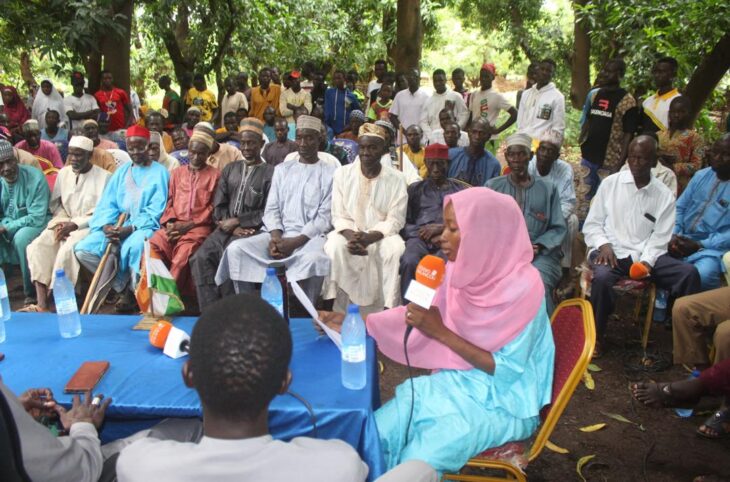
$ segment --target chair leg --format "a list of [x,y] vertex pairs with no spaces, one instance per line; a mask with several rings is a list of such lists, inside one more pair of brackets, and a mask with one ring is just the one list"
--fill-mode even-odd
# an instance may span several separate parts
[[642,347],[645,352],[648,345],[649,332],[652,324],[653,318],[653,314],[656,297],[656,285],[652,283],[649,290],[649,296],[642,336]]

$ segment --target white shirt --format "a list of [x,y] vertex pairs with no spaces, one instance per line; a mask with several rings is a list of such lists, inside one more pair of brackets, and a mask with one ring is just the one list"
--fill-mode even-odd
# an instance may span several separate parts
[[[99,109],[99,106],[94,96],[84,93],[80,98],[73,95],[64,96],[64,106],[66,113],[73,111],[77,113],[87,112],[92,110]],[[72,121],[68,121],[72,124],[75,122],[84,122],[82,121]]]
[[236,113],[240,108],[249,109],[249,105],[246,96],[240,92],[236,92],[232,96],[227,93],[224,96],[221,101],[221,123],[223,123],[223,119],[228,112],[232,112]]
[[604,244],[610,243],[618,259],[630,257],[633,261],[645,262],[653,267],[658,257],[666,253],[675,223],[675,199],[669,188],[652,176],[648,185],[638,190],[630,171],[621,171],[603,180],[593,200],[583,227],[583,233],[589,254]]
[[[428,144],[446,144],[444,137],[444,129],[439,128],[432,131],[429,139],[428,140]],[[468,134],[464,131],[460,131],[460,135],[459,139],[457,143],[457,147],[465,147],[469,146],[469,141]]]
[[[478,90],[471,93],[469,99],[469,107],[472,122],[480,118],[485,119],[491,126],[495,126],[497,120],[501,111],[510,109],[512,106],[503,95],[492,88],[485,90]],[[497,139],[499,135],[495,134],[490,139]]]
[[549,181],[556,186],[559,194],[563,216],[567,219],[570,215],[574,213],[576,205],[576,197],[574,183],[574,173],[573,169],[569,163],[558,158],[553,164],[550,171],[546,176],[542,176],[537,169],[537,164],[536,157],[533,156],[528,167],[528,173],[536,178]]
[[[424,90],[419,88],[415,93],[411,93],[408,89],[403,90],[397,93],[395,97],[392,105],[389,110],[389,113],[397,116],[400,124],[404,130],[413,125],[419,125],[422,108],[430,96]],[[401,142],[400,132],[398,138]]]
[[[676,173],[659,162],[657,162],[657,166],[651,169],[651,174],[668,187],[676,199],[678,190]],[[620,171],[628,171],[629,169],[628,163],[624,163]]]
[[232,482],[247,481],[316,482],[365,481],[369,469],[360,459],[356,451],[346,443],[338,440],[320,440],[299,436],[288,443],[274,439],[269,435],[254,438],[234,440],[216,439],[204,436],[197,444],[147,438],[141,439],[124,448],[119,457],[116,468],[119,482],[141,482],[154,481],[197,482],[201,481]]
[[456,120],[462,129],[465,128],[469,118],[469,112],[461,94],[447,88],[442,94],[435,92],[432,95],[425,103],[422,109],[420,120],[420,125],[426,138],[430,138],[431,132],[436,129],[440,129],[439,115],[440,111],[444,109],[447,101],[454,103],[453,112]]
[[517,132],[528,134],[534,139],[539,139],[546,130],[556,130],[563,134],[565,129],[565,100],[563,94],[556,88],[554,83],[550,82],[539,90],[536,85],[524,91],[520,103],[517,120]]

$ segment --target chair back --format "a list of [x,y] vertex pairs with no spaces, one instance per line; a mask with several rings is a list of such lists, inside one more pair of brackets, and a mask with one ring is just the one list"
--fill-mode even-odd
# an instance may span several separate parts
[[17,429],[10,407],[1,390],[0,393],[0,480],[7,482],[20,482],[31,481],[24,468],[19,435]]
[[534,460],[540,453],[544,447],[575,390],[592,357],[596,338],[594,317],[590,303],[582,299],[570,299],[561,303],[554,311],[551,322],[553,337],[555,345],[555,359],[551,403],[541,411],[542,425],[530,450],[529,461]]

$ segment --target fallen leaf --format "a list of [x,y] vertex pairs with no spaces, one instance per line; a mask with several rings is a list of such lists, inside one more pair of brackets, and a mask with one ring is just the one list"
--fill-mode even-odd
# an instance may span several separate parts
[[582,469],[585,465],[587,463],[594,458],[595,458],[595,455],[590,455],[582,457],[578,460],[576,468],[577,473],[584,482],[587,482],[585,478],[582,473]]
[[570,452],[566,449],[553,444],[551,441],[547,440],[545,447],[554,452],[562,454],[566,454]]
[[619,414],[603,412],[600,412],[603,414],[615,420],[625,423],[636,425],[638,425],[638,424],[634,422]]
[[600,423],[592,425],[583,427],[582,426],[579,430],[583,432],[594,432],[603,429],[608,424],[604,423]]
[[583,382],[587,389],[592,390],[596,389],[595,388],[595,383],[593,379],[593,378],[588,370],[586,370],[583,375],[582,380],[583,378]]
[[602,370],[602,368],[601,368],[595,364],[591,363],[587,367],[589,371],[594,372],[601,372]]

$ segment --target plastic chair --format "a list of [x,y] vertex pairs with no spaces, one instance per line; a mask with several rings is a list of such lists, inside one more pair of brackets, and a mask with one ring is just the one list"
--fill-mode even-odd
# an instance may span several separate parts
[[[633,280],[627,277],[619,279],[614,285],[613,288],[618,295],[629,294],[635,297],[635,303],[633,315],[634,320],[638,322],[641,310],[643,297],[644,293],[648,295],[647,308],[642,329],[642,336],[641,341],[642,349],[645,351],[648,345],[649,333],[652,325],[656,295],[656,284],[647,279],[641,280]],[[579,291],[581,294],[581,298],[585,299],[590,290],[591,270],[585,263],[581,269],[582,274],[579,280]]]
[[470,459],[464,467],[498,470],[504,472],[504,477],[481,475],[445,474],[442,480],[473,481],[483,482],[509,480],[527,481],[526,477],[521,467],[511,461],[498,457],[506,452],[513,453],[527,453],[524,465],[538,457],[553,431],[560,417],[564,411],[591,359],[595,345],[595,325],[591,304],[584,300],[575,298],[564,301],[555,310],[552,317],[552,330],[555,343],[555,363],[551,404],[541,410],[542,424],[534,440],[529,447],[526,442],[511,442],[500,447],[490,449]]

